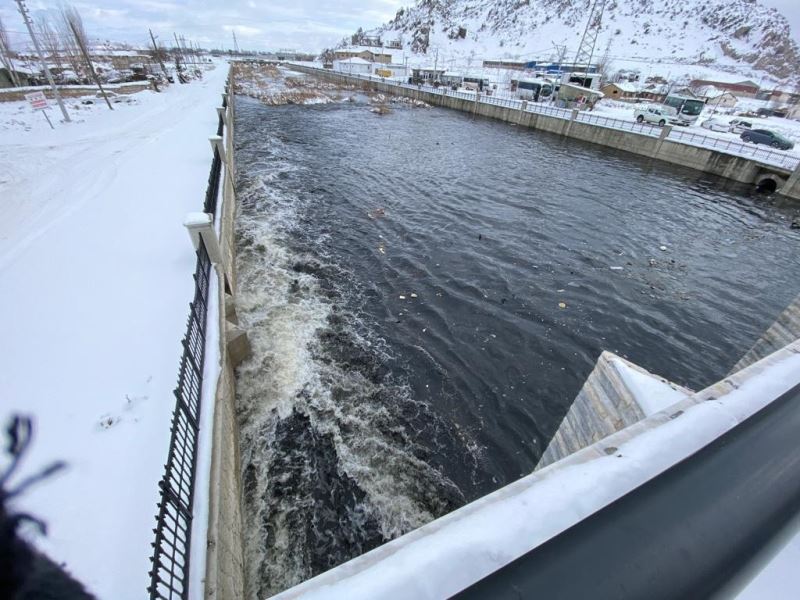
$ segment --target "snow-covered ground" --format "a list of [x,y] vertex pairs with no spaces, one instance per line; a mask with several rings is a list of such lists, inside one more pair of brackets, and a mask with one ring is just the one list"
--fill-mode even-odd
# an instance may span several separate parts
[[75,122],[62,124],[56,107],[49,113],[57,129],[51,131],[41,114],[33,113],[24,102],[0,103],[0,196],[4,213],[0,222],[0,337],[2,341],[0,383],[0,420],[17,411],[35,418],[35,441],[21,476],[57,459],[68,462],[68,470],[46,481],[17,501],[15,507],[43,518],[49,525],[48,535],[35,541],[102,599],[140,599],[146,594],[159,482],[166,457],[181,341],[193,290],[194,252],[182,223],[185,213],[201,209],[211,160],[208,136],[215,134],[227,65],[220,63],[200,81],[168,87],[163,93],[141,92],[114,106],[113,113],[101,102],[86,105],[73,98],[66,103]]

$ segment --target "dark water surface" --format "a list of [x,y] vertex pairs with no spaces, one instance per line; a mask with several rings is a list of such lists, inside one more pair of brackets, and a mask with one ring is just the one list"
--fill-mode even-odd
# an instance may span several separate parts
[[442,109],[397,108],[379,117],[361,103],[273,108],[239,97],[236,138],[240,208],[237,219],[240,317],[251,333],[255,354],[238,370],[250,597],[275,592],[339,563],[530,472],[602,350],[610,350],[683,385],[698,390],[722,377],[800,289],[800,235],[788,227],[794,207],[725,187],[721,180],[603,148]]

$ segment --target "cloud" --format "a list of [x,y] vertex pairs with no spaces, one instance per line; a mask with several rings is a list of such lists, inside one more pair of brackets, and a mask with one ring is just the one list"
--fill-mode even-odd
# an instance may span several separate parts
[[[258,50],[285,48],[314,51],[331,46],[360,27],[374,28],[391,19],[402,5],[410,4],[413,0],[341,0],[334,2],[315,0],[275,1],[271,0],[119,0],[73,0],[72,4],[81,12],[88,35],[93,39],[122,41],[138,45],[147,44],[149,28],[166,43],[177,33],[212,48],[229,48],[233,45],[231,32],[235,31],[240,48]],[[25,47],[30,43],[19,15],[10,3],[2,2],[0,6],[0,17],[12,34],[12,44]],[[28,0],[33,15],[55,14],[62,0]]]

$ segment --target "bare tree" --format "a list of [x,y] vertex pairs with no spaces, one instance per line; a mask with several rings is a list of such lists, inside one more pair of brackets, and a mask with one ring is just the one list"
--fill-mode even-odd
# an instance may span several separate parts
[[613,37],[609,37],[603,54],[598,63],[597,67],[598,71],[601,75],[601,79],[600,84],[603,85],[612,80],[611,72],[612,74],[613,63],[610,57],[611,48]]
[[80,51],[92,77],[98,87],[110,110],[114,110],[95,70],[88,51],[88,37],[83,26],[82,19],[76,8],[69,6],[62,7],[62,16],[64,21],[68,24],[74,39]]
[[56,34],[61,43],[62,58],[79,79],[86,79],[80,51],[75,41],[69,24],[62,14],[60,19],[56,21],[55,26]]
[[61,54],[61,46],[58,34],[45,16],[41,16],[36,21],[36,27],[38,36],[44,50],[49,60],[59,69],[63,69],[63,64]]
[[14,87],[20,87],[20,82],[12,60],[14,55],[10,47],[10,45],[7,32],[1,18],[0,21],[0,63],[8,71],[11,82]]

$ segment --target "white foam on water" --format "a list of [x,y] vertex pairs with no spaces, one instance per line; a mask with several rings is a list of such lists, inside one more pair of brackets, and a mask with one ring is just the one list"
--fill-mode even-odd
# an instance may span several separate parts
[[[240,209],[237,218],[237,312],[250,337],[253,355],[238,368],[237,397],[241,428],[242,461],[246,471],[245,522],[248,581],[251,594],[267,589],[275,592],[314,574],[304,559],[305,533],[292,528],[298,511],[314,519],[315,509],[306,498],[287,499],[275,496],[282,483],[297,481],[315,482],[315,457],[299,457],[302,463],[284,469],[288,442],[276,439],[281,422],[298,413],[306,417],[314,435],[335,447],[336,472],[355,483],[365,496],[353,506],[331,506],[330,510],[344,510],[349,524],[371,519],[377,522],[383,539],[392,539],[435,518],[441,511],[440,497],[444,488],[452,495],[461,494],[453,484],[414,453],[401,411],[418,412],[407,384],[393,381],[391,375],[376,382],[357,368],[343,368],[323,345],[319,333],[330,329],[330,319],[335,309],[314,269],[334,270],[345,288],[350,278],[336,265],[325,264],[324,257],[299,255],[290,242],[305,206],[298,195],[284,189],[278,182],[297,167],[283,159],[255,164],[256,177],[238,187]],[[392,361],[388,346],[352,314],[345,314],[343,332],[347,343],[379,363]],[[287,150],[273,135],[265,142],[278,154]],[[393,400],[388,405],[375,400],[389,397]]]

